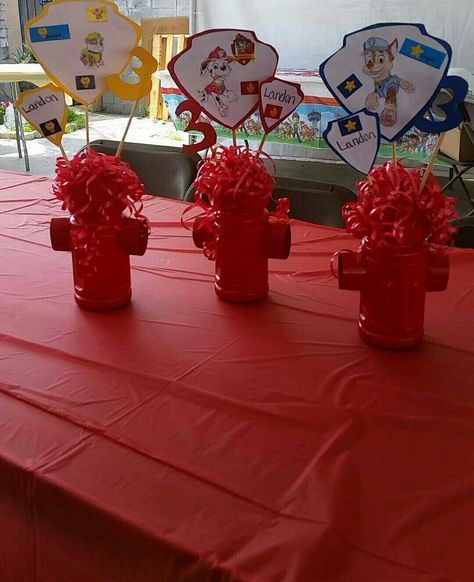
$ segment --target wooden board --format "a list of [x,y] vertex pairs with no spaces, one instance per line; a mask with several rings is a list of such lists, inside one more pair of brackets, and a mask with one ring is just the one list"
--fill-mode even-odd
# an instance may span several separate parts
[[[150,18],[142,20],[142,46],[151,53],[153,54],[153,36],[156,34],[166,35],[164,34],[189,34],[189,17],[164,17],[162,18]],[[151,96],[146,97],[144,100],[145,107],[151,106],[153,100],[156,102],[160,94],[158,85],[154,82]]]
[[[158,64],[158,70],[165,70],[172,57],[183,50],[188,35],[180,34],[168,34],[164,35],[156,34],[153,36],[152,53]],[[154,74],[152,82],[152,89],[150,97],[150,103],[149,114],[150,118],[168,120],[169,118],[168,112],[161,93],[161,86],[160,79]]]
[[142,44],[144,48],[150,52],[152,52],[153,46],[153,35],[158,34],[164,35],[169,34],[189,34],[189,21],[188,17],[166,17],[162,18],[142,19]]

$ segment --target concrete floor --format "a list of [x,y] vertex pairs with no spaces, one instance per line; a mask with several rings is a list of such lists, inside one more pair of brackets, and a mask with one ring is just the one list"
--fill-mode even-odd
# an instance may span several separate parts
[[[340,184],[354,189],[356,182],[361,179],[361,175],[342,162],[319,161],[277,160],[277,173],[280,175]],[[167,145],[179,147],[188,140],[186,134],[176,131],[172,123],[137,118],[133,120],[127,140],[131,142]],[[32,174],[54,177],[55,159],[60,151],[44,138],[27,142]],[[103,114],[90,114],[90,140],[104,139],[121,140],[128,117]],[[24,172],[25,168],[23,160],[18,158],[15,140],[0,140],[0,168]],[[63,143],[68,156],[72,156],[86,144],[86,130],[80,130],[64,136]],[[459,197],[458,210],[461,215],[472,210],[472,205],[468,202],[467,197],[458,181],[447,194]],[[472,197],[474,198],[474,176],[472,172],[464,181]],[[435,170],[442,184],[447,182],[447,171],[438,166]]]
[[[168,145],[179,147],[186,139],[186,134],[176,131],[172,123],[139,118],[134,118],[126,141],[132,142]],[[53,177],[55,173],[55,160],[60,153],[58,148],[45,139],[37,139],[26,142],[29,155],[32,174]],[[90,114],[90,140],[105,139],[118,140],[122,138],[128,118],[127,116],[121,116],[102,114]],[[0,169],[6,169],[23,172],[25,171],[24,161],[18,158],[16,140],[2,140],[0,142]],[[84,128],[63,137],[63,145],[68,156],[71,157],[86,145],[86,132]]]

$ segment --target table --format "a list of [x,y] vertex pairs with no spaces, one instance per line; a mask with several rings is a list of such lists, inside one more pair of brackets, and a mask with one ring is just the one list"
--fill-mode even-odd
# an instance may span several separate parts
[[[0,90],[5,96],[9,102],[15,103],[19,95],[19,90],[18,83],[21,81],[28,81],[40,87],[52,82],[40,64],[36,63],[20,63],[16,64],[0,64],[0,83],[10,83],[10,94]],[[29,156],[24,131],[23,124],[19,123],[21,114],[15,109],[15,124],[18,154],[21,159],[24,151],[25,168],[27,172],[30,170]],[[66,94],[65,99],[68,106],[73,103],[72,98]]]
[[37,63],[16,63],[12,64],[0,64],[0,83],[10,83],[22,81],[28,81],[40,86],[46,85],[51,82],[49,78],[41,65]]
[[[14,103],[17,99],[19,94],[18,86],[18,82],[23,81],[28,81],[37,85],[42,86],[48,84],[50,80],[41,65],[37,63],[17,63],[13,64],[0,64],[0,83],[10,83],[10,95],[5,93],[9,101]],[[15,107],[15,123],[18,153],[20,158],[24,155],[25,165],[26,172],[30,170],[30,165],[26,141],[23,126],[19,121],[20,117],[18,112]]]
[[58,204],[50,200],[50,180],[4,171],[0,173],[0,568],[2,582],[196,582],[314,582],[473,582],[472,541],[474,537],[474,277],[474,250],[450,250],[452,271],[448,291],[427,296],[426,338],[420,349],[399,354],[366,346],[357,335],[357,293],[339,291],[328,267],[332,252],[358,244],[341,230],[293,221],[293,253],[288,261],[271,261],[270,298],[261,304],[242,306],[220,303],[212,289],[213,264],[203,257],[179,222],[185,203],[159,198],[149,198],[144,206],[153,226],[147,255],[133,258],[133,304],[119,311],[99,314],[79,310],[72,300],[71,256],[50,250],[48,228],[50,217],[62,215]]

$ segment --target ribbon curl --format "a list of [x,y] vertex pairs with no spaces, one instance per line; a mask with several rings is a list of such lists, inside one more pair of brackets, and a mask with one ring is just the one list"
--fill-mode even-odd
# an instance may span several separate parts
[[[264,152],[252,150],[244,146],[226,146],[220,145],[212,148],[209,157],[200,164],[198,175],[195,181],[195,203],[184,211],[182,221],[186,228],[185,216],[195,208],[200,208],[203,212],[199,224],[199,229],[203,229],[204,253],[209,260],[215,260],[216,254],[216,239],[215,212],[224,209],[234,212],[242,212],[253,201],[270,202],[275,183],[273,176],[269,173],[264,163],[264,158],[269,159],[275,169],[275,164],[270,156]],[[277,208],[270,216],[278,220],[288,220],[288,215],[290,203],[288,198],[276,200]]]
[[446,196],[442,193],[440,184],[434,175],[430,174],[427,182],[421,193],[419,191],[422,178],[421,169],[406,169],[400,161],[388,161],[383,166],[375,168],[370,172],[368,179],[358,182],[359,195],[357,202],[350,202],[345,205],[342,212],[347,232],[361,239],[367,237],[372,244],[379,247],[392,247],[420,245],[427,239],[433,245],[445,246],[450,243],[453,235],[457,229],[450,224],[449,220],[458,216],[455,208],[456,198]]
[[52,188],[54,196],[62,202],[62,210],[68,210],[78,226],[72,233],[73,247],[84,252],[83,264],[91,265],[100,251],[99,232],[104,229],[112,227],[119,229],[124,216],[132,216],[148,223],[147,219],[141,214],[143,207],[142,198],[146,190],[137,175],[128,164],[119,157],[106,155],[90,149],[89,151],[81,151],[72,158],[69,164],[60,156],[56,163],[56,178]]

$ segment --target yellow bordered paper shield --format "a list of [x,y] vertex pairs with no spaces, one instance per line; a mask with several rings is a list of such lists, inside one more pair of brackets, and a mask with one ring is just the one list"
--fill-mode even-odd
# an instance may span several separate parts
[[35,56],[53,81],[76,100],[85,105],[93,104],[108,88],[106,79],[112,75],[121,75],[130,61],[132,52],[139,44],[141,33],[140,26],[121,14],[115,4],[107,1],[98,3],[87,0],[57,0],[47,4],[40,15],[27,22],[25,29],[27,40]]
[[27,91],[22,93],[15,104],[18,110],[35,129],[51,142],[59,147],[66,127],[67,119],[67,109],[64,91],[52,84],[49,84],[40,88]]

